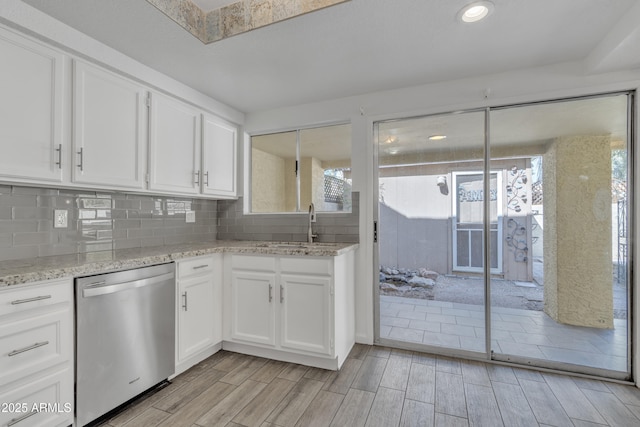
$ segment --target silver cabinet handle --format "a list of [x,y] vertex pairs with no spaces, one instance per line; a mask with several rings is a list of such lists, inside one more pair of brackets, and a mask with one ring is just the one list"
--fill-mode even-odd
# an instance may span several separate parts
[[76,166],[81,170],[79,171],[83,171],[83,147],[81,147],[79,152],[78,150],[77,154],[79,155],[79,160],[80,160],[78,165]]
[[270,283],[269,285],[269,302],[272,302],[272,295],[273,287]]
[[209,267],[209,265],[207,264],[203,265],[201,265],[193,267],[193,270],[196,270]]
[[59,144],[58,148],[55,149],[55,150],[58,154],[58,161],[54,164],[58,165],[59,169],[62,169],[62,144]]
[[194,183],[196,185],[200,185],[200,171],[196,171],[194,174],[195,178]]
[[46,341],[42,342],[36,343],[30,346],[21,349],[10,351],[12,352],[8,353],[8,357],[10,357],[41,347],[46,345],[49,344],[49,341]]
[[284,289],[282,285],[280,285],[280,302],[283,303],[284,301]]
[[17,300],[12,301],[11,304],[13,305],[17,305],[32,302],[48,299],[52,298],[52,296],[50,295],[44,295],[42,296],[37,296],[32,298]]
[[36,410],[36,411],[31,412],[24,415],[20,417],[11,419],[7,424],[7,427],[10,427],[21,422],[22,421],[40,412]]
[[205,174],[205,186],[209,187],[209,173],[208,170]]
[[185,310],[183,311],[188,311],[188,298],[186,290],[182,295],[183,299],[183,303],[182,308]]

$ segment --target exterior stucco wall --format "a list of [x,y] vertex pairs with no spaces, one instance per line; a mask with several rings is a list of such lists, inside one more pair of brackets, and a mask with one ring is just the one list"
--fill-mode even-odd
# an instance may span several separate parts
[[258,179],[251,179],[252,191],[252,212],[281,212],[285,211],[285,160],[272,154],[253,148],[251,152],[252,158],[252,176]]
[[544,185],[544,212],[545,216],[544,243],[545,312],[561,323],[600,328],[613,328],[612,260],[611,247],[611,157],[610,138],[606,136],[574,136],[555,139],[544,157],[543,167]]

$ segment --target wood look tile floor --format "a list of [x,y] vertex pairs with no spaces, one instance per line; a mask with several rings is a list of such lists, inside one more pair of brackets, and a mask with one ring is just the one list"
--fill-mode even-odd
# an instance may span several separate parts
[[103,427],[138,426],[144,427],[271,426],[382,426],[439,426],[597,426],[640,427],[640,388],[610,382],[579,378],[413,352],[357,344],[340,371],[336,372],[221,351],[172,380],[172,384],[133,404],[103,423]]

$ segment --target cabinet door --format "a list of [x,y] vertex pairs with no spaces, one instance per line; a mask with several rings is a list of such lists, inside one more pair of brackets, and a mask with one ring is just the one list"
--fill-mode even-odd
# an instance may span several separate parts
[[199,110],[177,100],[152,92],[151,97],[150,122],[150,189],[166,192],[188,194],[196,194],[200,193],[201,172],[199,167],[200,163],[201,129],[201,114]]
[[317,277],[311,276],[282,274],[280,280],[279,299],[281,306],[280,343],[281,347],[324,354],[332,354],[333,350],[331,331],[332,327],[333,309],[331,293],[331,279],[326,277]]
[[232,125],[212,116],[207,115],[203,115],[203,141],[202,145],[203,167],[203,178],[202,193],[224,197],[237,197],[236,183],[237,141],[237,128]]
[[6,31],[0,31],[0,57],[3,61],[0,69],[0,145],[2,152],[0,159],[0,177],[10,181],[22,181],[50,183],[63,181],[63,167],[68,167],[65,163],[66,147],[63,147],[63,117],[64,55]]
[[212,275],[205,275],[179,281],[178,314],[178,360],[181,361],[214,344],[214,303],[213,299],[214,287]]
[[108,186],[140,189],[144,187],[144,157],[146,145],[146,90],[135,83],[109,72],[81,62],[76,62],[74,70],[74,140],[73,182]]
[[275,281],[275,274],[265,273],[232,271],[231,286],[231,335],[232,339],[275,346],[275,304],[276,298],[274,285]]

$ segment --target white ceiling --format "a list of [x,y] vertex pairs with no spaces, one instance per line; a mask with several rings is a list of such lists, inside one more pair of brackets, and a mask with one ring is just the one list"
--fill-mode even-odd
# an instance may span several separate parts
[[583,60],[586,72],[639,67],[640,7],[638,0],[495,0],[495,13],[479,24],[463,24],[456,21],[456,12],[471,0],[354,0],[206,45],[202,43],[144,0],[23,0],[29,4],[100,41],[220,101],[247,113],[274,108],[415,85],[542,65]]

